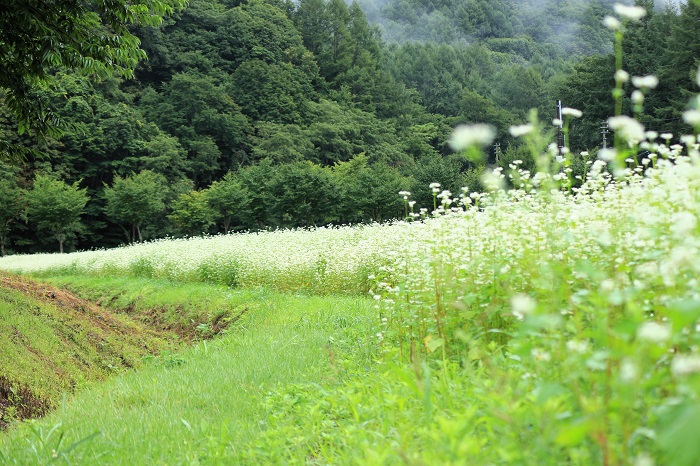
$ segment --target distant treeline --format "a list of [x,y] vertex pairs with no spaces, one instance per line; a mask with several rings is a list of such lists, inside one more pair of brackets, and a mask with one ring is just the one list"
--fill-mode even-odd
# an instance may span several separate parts
[[[7,253],[55,250],[113,246],[129,241],[175,235],[386,220],[406,214],[398,190],[412,190],[418,207],[433,205],[427,185],[434,181],[456,193],[462,185],[478,191],[484,167],[496,164],[496,149],[488,148],[484,161],[469,160],[452,152],[446,142],[455,124],[486,122],[497,128],[498,164],[506,168],[516,158],[531,166],[527,151],[511,137],[508,127],[523,123],[532,107],[544,122],[552,120],[556,98],[585,114],[571,126],[571,149],[595,151],[600,142],[599,126],[612,112],[613,65],[609,47],[612,35],[602,24],[602,18],[611,12],[611,1],[533,2],[461,0],[432,3],[427,0],[393,0],[380,7],[398,23],[435,30],[429,23],[438,12],[448,16],[464,38],[385,43],[358,3],[347,4],[342,0],[248,0],[191,0],[188,8],[159,28],[136,29],[149,58],[139,66],[134,81],[100,80],[56,68],[55,86],[39,91],[36,100],[52,106],[64,122],[63,136],[38,146],[30,136],[17,134],[17,125],[0,100],[0,130],[6,140],[41,150],[46,157],[27,160],[21,167],[0,167],[0,238]],[[680,10],[653,10],[652,1],[642,2],[650,14],[638,24],[628,25],[624,40],[625,68],[632,75],[658,74],[662,84],[647,95],[641,120],[651,128],[679,135],[690,130],[679,119],[693,89],[700,51],[700,37],[695,29],[700,15],[698,4],[681,5]],[[64,194],[78,217],[63,212],[58,218],[74,220],[67,229],[46,220],[56,213],[39,209],[42,201],[59,208]],[[569,25],[576,25],[559,44],[554,38]]]

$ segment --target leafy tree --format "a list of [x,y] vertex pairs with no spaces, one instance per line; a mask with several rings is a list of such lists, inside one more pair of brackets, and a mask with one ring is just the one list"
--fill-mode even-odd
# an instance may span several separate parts
[[208,193],[205,189],[201,191],[193,191],[181,194],[175,202],[174,200],[172,213],[168,215],[168,219],[175,223],[180,230],[186,234],[192,236],[200,234],[207,233],[210,227],[215,224],[215,220],[217,213],[209,204]]
[[[131,76],[138,60],[146,57],[138,39],[127,27],[131,24],[158,25],[162,17],[184,7],[186,0],[66,0],[60,2],[60,9],[55,3],[38,0],[29,0],[20,2],[4,2],[0,8],[0,42],[4,51],[0,57],[0,67],[4,70],[0,77],[0,88],[7,89],[6,103],[17,118],[20,134],[30,129],[38,135],[58,135],[59,121],[55,114],[46,107],[45,102],[37,99],[35,93],[37,89],[51,80],[50,70],[54,67],[62,66],[100,75],[109,75],[113,73],[124,76]],[[0,138],[0,154],[18,157],[26,155],[27,151]]]
[[271,64],[259,59],[253,59],[240,65],[232,75],[233,84],[230,91],[233,98],[242,108],[243,112],[251,119],[268,121],[280,123],[296,123],[302,120],[306,115],[306,103],[313,95],[311,83],[306,75],[293,65],[287,63],[277,64]]
[[111,220],[121,225],[127,238],[130,242],[143,241],[142,226],[147,222],[152,221],[165,210],[164,200],[167,193],[166,182],[165,178],[161,175],[145,169],[140,173],[123,178],[116,176],[111,187],[105,187],[104,194],[106,201],[105,212]]
[[9,235],[12,230],[13,226],[21,217],[25,209],[23,192],[18,186],[15,178],[3,178],[0,178],[0,204],[3,208],[0,208],[0,256],[6,256],[6,247]]
[[417,206],[427,208],[432,211],[433,205],[433,197],[429,185],[433,183],[440,183],[442,189],[448,190],[457,196],[460,188],[464,185],[462,175],[464,164],[460,157],[456,155],[445,157],[437,155],[424,157],[417,162],[414,177],[413,185],[409,191],[413,193],[413,199],[417,201]]
[[340,191],[329,169],[305,161],[281,166],[274,173],[268,187],[273,202],[269,206],[270,220],[274,225],[283,227],[314,226],[330,223],[338,219]]
[[238,158],[238,152],[246,147],[245,141],[249,128],[248,120],[241,112],[241,108],[236,104],[223,86],[216,83],[214,78],[195,71],[175,74],[171,81],[163,86],[163,91],[158,93],[152,89],[146,90],[141,99],[141,107],[146,117],[155,122],[164,130],[179,138],[181,144],[187,150],[189,163],[196,174],[195,179],[200,184],[207,184],[223,169],[227,171],[241,162]]
[[234,173],[230,172],[220,181],[215,181],[210,187],[207,192],[207,196],[210,206],[216,211],[218,219],[222,221],[224,233],[228,233],[234,223],[243,224],[244,220],[242,213],[246,212],[249,207],[251,201],[249,192],[246,188]]
[[487,123],[494,126],[497,131],[497,140],[502,141],[508,137],[508,132],[510,127],[515,121],[514,115],[506,110],[497,106],[492,100],[473,91],[465,90],[462,94],[459,103],[459,117],[462,123]]
[[333,172],[342,191],[342,198],[340,210],[343,222],[353,223],[379,221],[401,218],[405,215],[403,199],[397,194],[401,191],[408,189],[413,181],[403,176],[398,170],[389,167],[383,163],[370,164],[367,156],[361,154],[346,162],[340,163],[333,168]]
[[86,189],[80,189],[77,182],[71,185],[44,175],[37,175],[32,189],[26,193],[27,209],[27,215],[29,219],[36,227],[39,233],[45,233],[59,242],[59,252],[64,253],[64,243],[83,230],[81,218],[88,200]]

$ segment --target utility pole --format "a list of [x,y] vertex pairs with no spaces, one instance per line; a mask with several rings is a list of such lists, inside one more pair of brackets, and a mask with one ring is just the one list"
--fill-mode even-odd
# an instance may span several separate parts
[[603,149],[607,149],[607,134],[609,133],[608,129],[609,129],[607,122],[603,122],[600,128],[601,129]]
[[564,136],[562,131],[563,127],[562,103],[559,99],[557,102],[557,115],[556,117],[558,121],[557,136],[557,140],[558,152],[559,156],[565,155],[563,149],[565,145],[564,140]]
[[498,165],[500,156],[500,143],[495,143],[494,146],[495,160],[497,165]]

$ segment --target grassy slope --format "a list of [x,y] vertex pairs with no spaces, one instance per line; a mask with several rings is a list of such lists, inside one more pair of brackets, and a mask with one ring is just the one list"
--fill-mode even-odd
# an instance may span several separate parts
[[209,337],[219,334],[246,314],[257,310],[265,300],[260,298],[266,293],[259,290],[232,290],[227,287],[197,283],[176,283],[169,281],[144,278],[114,277],[93,277],[77,275],[43,276],[39,279],[55,286],[66,289],[84,299],[94,302],[103,307],[112,311],[127,315],[151,327],[176,333],[189,342],[196,338]]
[[[0,461],[12,464],[43,463],[55,456],[67,458],[75,464],[176,464],[217,463],[217,458],[238,456],[243,445],[251,443],[264,429],[267,413],[263,402],[270,390],[299,382],[329,382],[341,375],[343,362],[334,361],[344,346],[355,354],[362,354],[358,341],[366,341],[374,312],[370,300],[353,297],[309,297],[301,295],[286,295],[268,291],[231,291],[220,287],[188,285],[173,290],[172,296],[180,296],[180,302],[193,302],[192,296],[207,297],[213,302],[227,294],[229,307],[238,308],[244,301],[249,310],[234,328],[215,341],[203,341],[176,354],[164,354],[151,360],[146,368],[115,377],[79,393],[61,410],[31,423],[18,426],[0,437]],[[115,289],[132,293],[146,282],[133,281],[113,283]],[[88,290],[88,283],[63,278],[64,284],[73,281],[73,287]],[[157,303],[156,293],[145,292],[143,302],[148,295]],[[96,282],[93,291],[108,284]]]
[[124,316],[114,316],[61,290],[6,274],[0,274],[0,386],[0,428],[13,419],[40,415],[58,405],[64,394],[89,383],[141,364],[143,355],[159,352],[172,345],[167,338]]

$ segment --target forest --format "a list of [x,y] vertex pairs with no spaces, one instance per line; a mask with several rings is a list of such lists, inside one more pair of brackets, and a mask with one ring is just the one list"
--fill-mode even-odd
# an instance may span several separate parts
[[[434,204],[428,185],[435,182],[454,193],[464,186],[478,192],[484,169],[523,160],[523,167],[534,166],[528,151],[507,130],[528,120],[533,108],[549,131],[557,100],[584,113],[570,128],[567,142],[573,154],[587,153],[592,159],[602,144],[601,125],[613,112],[610,95],[614,85],[613,33],[602,24],[615,3],[610,0],[491,0],[390,0],[382,2],[331,0],[190,0],[188,7],[156,27],[132,27],[149,59],[139,63],[133,79],[97,76],[58,67],[51,70],[51,83],[36,90],[33,99],[52,108],[60,122],[60,132],[42,139],[18,130],[19,123],[0,93],[0,143],[27,149],[23,158],[0,165],[0,253],[8,254],[100,248],[159,238],[300,227],[381,222],[405,216],[401,191],[411,191],[419,209]],[[649,11],[642,21],[627,25],[624,40],[624,69],[632,76],[657,75],[661,84],[644,96],[643,105],[623,99],[623,113],[636,115],[643,124],[677,136],[690,131],[680,117],[692,93],[700,52],[700,38],[696,29],[700,11],[698,3],[656,5],[650,0],[636,1]],[[496,140],[484,160],[468,159],[452,150],[447,142],[454,127],[463,123],[488,123],[496,129]],[[579,170],[585,157],[577,154]]]

